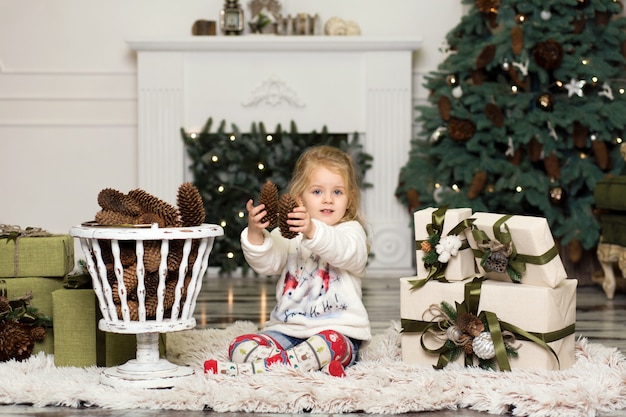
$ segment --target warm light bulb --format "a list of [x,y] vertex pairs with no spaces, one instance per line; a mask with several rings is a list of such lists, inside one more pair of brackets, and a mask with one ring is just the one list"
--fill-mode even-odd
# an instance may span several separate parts
[[453,184],[451,188],[455,191],[457,192],[461,190],[460,189],[458,185],[457,184]]
[[587,157],[587,155],[586,154],[581,152],[580,155],[580,159],[586,159]]
[[223,193],[225,189],[226,188],[222,185],[218,186],[217,190],[219,193]]
[[229,139],[231,140],[229,141],[235,141],[236,138],[235,135],[230,135]]
[[512,93],[517,94],[518,92],[518,87],[516,85],[512,85],[511,88]]
[[618,90],[619,94],[624,94],[626,90],[623,88],[619,88]]
[[192,132],[190,135],[190,136],[192,139],[196,139],[198,136],[196,132]]
[[227,258],[231,259],[234,258],[234,253],[232,252],[228,252],[227,254]]
[[245,215],[243,211],[239,211],[238,213],[238,217],[241,218],[243,218]]
[[262,169],[263,171],[265,167],[263,163],[258,163],[257,168],[258,166],[258,169],[262,171]]
[[215,163],[216,161],[217,163],[219,159],[217,155],[214,155],[211,157],[211,161]]
[[436,188],[440,188],[441,186],[441,184],[439,183],[435,183],[434,187]]
[[617,144],[621,144],[623,141],[624,140],[620,137],[617,137],[615,140],[615,141]]
[[581,61],[582,65],[587,65],[589,62],[589,60],[587,59],[582,59]]
[[267,135],[266,137],[266,141],[269,142],[271,142],[273,139],[272,135]]
[[515,192],[521,193],[523,189],[522,186],[517,186],[515,190],[517,191]]
[[221,220],[220,225],[220,226],[224,228],[225,227],[226,227],[227,222],[225,220]]

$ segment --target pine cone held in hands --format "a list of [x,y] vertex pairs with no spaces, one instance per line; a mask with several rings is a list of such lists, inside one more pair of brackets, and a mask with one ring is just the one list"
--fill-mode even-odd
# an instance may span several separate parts
[[279,203],[278,216],[277,222],[282,236],[288,239],[292,239],[298,235],[298,233],[289,231],[289,226],[287,223],[288,218],[287,216],[298,204],[292,196],[288,194],[283,194],[280,199]]

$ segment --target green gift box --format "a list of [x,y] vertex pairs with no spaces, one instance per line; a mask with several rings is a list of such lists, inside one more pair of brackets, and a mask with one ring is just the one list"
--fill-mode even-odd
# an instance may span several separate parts
[[617,214],[600,214],[601,223],[602,237],[601,243],[607,243],[626,247],[626,216]]
[[596,185],[594,192],[594,198],[596,207],[602,209],[620,211],[626,211],[626,176],[615,176],[617,177],[602,178]]
[[131,359],[135,358],[137,343],[136,335],[104,332],[98,329],[98,322],[101,317],[95,294],[93,289],[60,289],[52,293],[55,337],[54,342],[54,361],[56,366],[73,366],[80,367],[95,366],[108,367],[120,365]]
[[[25,277],[17,279],[9,279],[5,280],[5,284],[7,291],[8,300],[16,299],[24,296],[28,291],[32,292],[33,296],[29,303],[31,307],[36,308],[38,312],[48,316],[53,317],[53,306],[52,293],[63,288],[63,280],[56,278],[34,277]],[[40,341],[36,341],[33,353],[42,351],[49,354],[53,353],[54,347],[54,335],[53,328],[47,328],[46,337]]]
[[55,236],[4,238],[0,239],[0,277],[8,278],[15,277],[65,277],[74,267],[74,239],[68,235],[53,235]]

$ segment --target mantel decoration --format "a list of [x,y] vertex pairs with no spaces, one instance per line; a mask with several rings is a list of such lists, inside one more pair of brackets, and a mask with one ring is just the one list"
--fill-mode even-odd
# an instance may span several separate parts
[[[214,120],[210,117],[200,132],[189,132],[181,128],[182,138],[191,161],[190,168],[195,184],[203,198],[207,218],[218,219],[220,226],[224,228],[224,236],[216,241],[209,266],[219,267],[220,273],[233,273],[238,267],[245,274],[249,271],[241,250],[239,236],[247,224],[245,204],[250,197],[257,201],[262,185],[268,180],[272,181],[281,192],[286,192],[295,162],[304,149],[313,145],[326,144],[341,148],[352,156],[362,179],[370,167],[373,159],[370,155],[364,152],[359,140],[359,134],[331,133],[324,127],[321,132],[299,133],[293,121],[288,132],[278,124],[273,133],[267,130],[262,122],[252,124],[249,132],[244,133],[234,124],[227,128],[226,121],[222,121],[215,132],[211,132]],[[366,188],[371,185],[363,181],[361,187]]]

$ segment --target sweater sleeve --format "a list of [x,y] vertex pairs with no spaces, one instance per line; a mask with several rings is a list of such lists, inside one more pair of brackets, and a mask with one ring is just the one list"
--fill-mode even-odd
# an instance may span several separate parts
[[347,270],[358,276],[363,276],[368,258],[367,236],[362,226],[357,221],[351,221],[339,224],[335,226],[329,226],[322,222],[315,219],[311,219],[315,223],[316,229],[315,234],[312,239],[302,239],[302,245],[317,254],[335,267]]
[[271,276],[281,274],[287,261],[287,255],[288,251],[285,247],[285,239],[282,239],[277,229],[271,233],[263,229],[264,242],[260,245],[254,245],[249,242],[248,237],[248,228],[246,227],[242,232],[240,238],[242,250],[245,258],[248,263],[258,274]]

